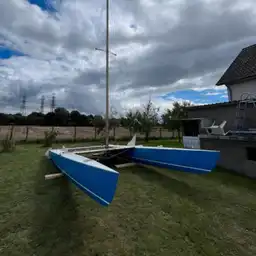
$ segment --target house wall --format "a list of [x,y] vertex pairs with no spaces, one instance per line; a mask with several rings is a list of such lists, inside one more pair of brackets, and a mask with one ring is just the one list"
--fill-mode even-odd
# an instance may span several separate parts
[[253,81],[247,81],[242,83],[231,85],[227,85],[231,90],[231,99],[228,99],[231,101],[240,100],[242,94],[244,93],[248,93],[255,94],[256,96],[256,80],[251,80]]
[[[208,105],[208,106],[192,108],[188,109],[188,118],[206,118],[214,120],[216,124],[220,124],[222,121],[226,120],[227,122],[225,129],[226,132],[235,128],[236,128],[236,119],[237,103],[230,103],[232,104],[222,105]],[[251,108],[246,110],[246,123],[247,127],[252,128],[256,128],[256,108]]]
[[248,157],[246,149],[247,147],[251,147],[256,148],[256,140],[249,140],[233,139],[226,137],[222,139],[220,138],[208,138],[200,138],[200,143],[201,149],[216,150],[220,150],[220,158],[217,164],[222,167],[233,171],[247,176],[252,178],[256,178],[256,161],[248,160]]

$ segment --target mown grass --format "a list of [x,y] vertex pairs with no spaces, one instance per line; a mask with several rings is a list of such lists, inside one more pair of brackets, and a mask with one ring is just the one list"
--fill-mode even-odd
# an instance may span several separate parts
[[[255,181],[219,169],[208,175],[196,175],[165,170],[155,171],[139,167],[120,170],[120,177],[115,199],[109,207],[102,207],[90,199],[72,184],[65,179],[60,179],[45,181],[44,174],[56,172],[52,164],[43,157],[45,150],[38,145],[18,146],[16,151],[10,154],[4,153],[0,154],[0,255],[55,255],[90,255],[94,256],[113,255],[119,256],[124,255],[217,255],[256,255],[256,190]],[[158,141],[150,144],[165,144]]]

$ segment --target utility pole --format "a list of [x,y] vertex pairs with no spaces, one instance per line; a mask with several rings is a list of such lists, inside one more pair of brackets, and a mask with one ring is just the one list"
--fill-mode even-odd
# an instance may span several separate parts
[[43,115],[44,113],[44,107],[45,97],[43,96],[42,95],[41,100],[40,111]]
[[56,103],[55,102],[56,98],[54,94],[53,94],[51,102],[51,112],[54,112]]
[[106,118],[105,116],[106,120],[106,148],[110,147],[109,146],[109,0],[106,0]]
[[26,95],[25,93],[22,97],[21,105],[20,108],[20,112],[22,116],[25,116],[26,114]]

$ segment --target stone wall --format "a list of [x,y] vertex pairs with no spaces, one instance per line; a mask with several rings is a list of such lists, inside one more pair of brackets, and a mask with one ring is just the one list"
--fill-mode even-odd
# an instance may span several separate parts
[[[218,150],[220,151],[220,158],[217,164],[222,167],[236,172],[247,176],[252,178],[256,178],[256,160],[249,160],[247,148],[253,148],[256,152],[256,138],[241,137],[221,136],[212,136],[200,135],[200,143],[201,149]],[[256,159],[256,153],[252,152],[255,156]]]

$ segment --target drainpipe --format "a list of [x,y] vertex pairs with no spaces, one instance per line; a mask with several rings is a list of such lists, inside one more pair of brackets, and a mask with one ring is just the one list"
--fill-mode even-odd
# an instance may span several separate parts
[[229,85],[226,85],[228,93],[228,100],[231,101],[232,101],[232,91]]

